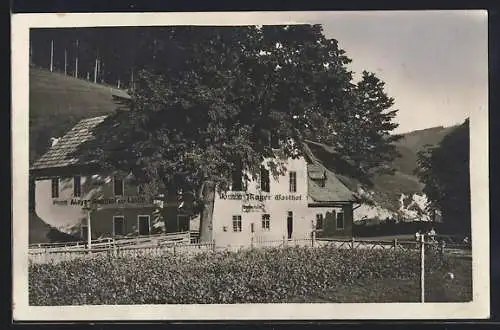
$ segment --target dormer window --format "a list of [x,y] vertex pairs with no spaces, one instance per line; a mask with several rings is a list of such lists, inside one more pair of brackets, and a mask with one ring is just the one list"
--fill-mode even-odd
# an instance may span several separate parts
[[324,188],[326,183],[326,171],[321,171],[323,172],[317,171],[313,171],[315,172],[310,172],[309,175],[312,180],[321,187]]

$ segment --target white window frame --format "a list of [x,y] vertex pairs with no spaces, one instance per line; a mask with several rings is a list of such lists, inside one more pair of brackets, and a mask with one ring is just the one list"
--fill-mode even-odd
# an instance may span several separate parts
[[[73,196],[76,197],[81,197],[82,195],[82,184],[81,179],[82,179],[80,175],[77,175],[73,177]],[[79,185],[79,189],[78,194],[76,193],[77,179],[78,178]]]
[[[51,179],[51,198],[59,198],[59,177],[56,177]],[[54,183],[56,183],[56,190],[54,190]],[[53,193],[56,192],[56,194]]]
[[[266,213],[267,214],[262,214],[261,218],[262,222],[261,223],[262,229],[266,231],[270,231],[270,221],[271,219],[270,214]],[[267,215],[267,219],[263,219],[266,217]],[[266,225],[267,222],[267,227]]]
[[113,237],[117,236],[116,235],[115,228],[115,223],[116,219],[122,219],[123,221],[123,228],[124,232],[121,235],[121,236],[126,235],[125,224],[125,216],[121,215],[117,215],[119,216],[113,216]]
[[124,182],[123,178],[117,180],[121,180],[122,184],[121,183],[122,189],[122,194],[116,194],[115,187],[116,186],[115,182],[117,178],[117,176],[115,175],[113,175],[113,196],[116,197],[123,197],[125,195],[125,191]]
[[139,236],[141,235],[140,232],[140,220],[138,220],[142,217],[147,217],[148,219],[148,226],[149,230],[148,231],[148,235],[152,234],[151,233],[151,216],[146,214],[139,214],[141,215],[137,215],[137,232]]
[[[335,221],[336,229],[339,230],[343,230],[345,227],[345,221],[344,212],[337,212],[335,215]],[[338,217],[341,213],[342,217],[342,227],[339,227],[338,224]]]
[[[232,224],[233,232],[242,232],[242,216],[240,215],[233,215],[232,218]],[[236,228],[239,230],[235,230],[235,222],[236,220],[236,224],[240,223],[239,224],[239,226],[237,225]]]
[[[289,192],[294,193],[298,192],[297,191],[297,172],[295,171],[290,171],[289,174]],[[292,186],[292,175],[294,179],[293,180],[294,185]],[[291,188],[293,187],[293,189]]]

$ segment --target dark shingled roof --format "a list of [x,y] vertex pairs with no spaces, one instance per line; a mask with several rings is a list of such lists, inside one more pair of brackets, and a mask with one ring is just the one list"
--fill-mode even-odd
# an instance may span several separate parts
[[[348,189],[337,177],[334,173],[327,169],[319,163],[313,163],[307,165],[308,179],[308,196],[315,202],[329,202],[340,201],[345,202],[350,201],[354,201],[355,199],[353,192]],[[319,180],[324,178],[324,187],[319,185]]]
[[32,170],[64,167],[78,164],[78,159],[74,157],[78,147],[87,141],[91,140],[93,137],[93,131],[98,125],[104,121],[107,116],[107,115],[84,119],[79,122],[68,132],[40,158],[35,162],[31,168]]
[[[303,148],[305,152],[305,157],[308,162],[307,170],[308,174],[308,197],[317,203],[332,202],[345,202],[356,201],[356,194],[352,191],[343,183],[339,179],[336,174],[324,166],[311,150],[308,143],[313,143],[309,141],[303,144]],[[324,180],[324,187],[319,184]]]

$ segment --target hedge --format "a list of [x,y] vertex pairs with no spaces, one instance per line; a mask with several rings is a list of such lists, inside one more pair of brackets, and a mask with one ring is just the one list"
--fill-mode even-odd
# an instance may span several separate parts
[[[300,297],[316,295],[327,289],[379,279],[418,280],[420,270],[419,255],[417,251],[337,249],[329,246],[318,248],[292,247],[284,249],[259,249],[234,252],[207,252],[188,258],[166,254],[160,257],[145,256],[110,258],[101,256],[52,264],[30,264],[29,269],[29,295],[30,305],[136,304],[193,304],[216,303],[277,303]],[[447,266],[446,259],[429,251],[426,266],[430,273],[444,270]]]

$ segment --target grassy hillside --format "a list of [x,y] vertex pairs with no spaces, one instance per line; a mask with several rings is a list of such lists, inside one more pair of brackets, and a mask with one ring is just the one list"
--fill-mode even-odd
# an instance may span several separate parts
[[404,134],[402,139],[396,143],[397,148],[401,156],[393,161],[392,165],[397,171],[392,175],[377,175],[368,181],[361,182],[355,173],[349,170],[349,166],[342,162],[339,157],[335,156],[330,148],[324,146],[316,145],[311,146],[311,150],[332,170],[337,173],[342,181],[352,190],[356,191],[360,185],[373,193],[373,198],[377,205],[391,211],[395,211],[400,207],[399,199],[402,194],[409,195],[421,192],[423,188],[423,184],[419,180],[413,173],[417,166],[417,153],[429,145],[436,145],[440,143],[443,138],[458,126],[450,127],[437,127],[414,131]]
[[50,138],[60,136],[70,129],[80,120],[86,117],[97,116],[112,112],[119,106],[112,96],[128,97],[125,91],[93,83],[58,73],[52,73],[41,69],[31,68],[29,84],[30,151],[30,164],[44,153],[49,145]]
[[396,145],[402,157],[397,159],[393,162],[393,166],[400,172],[413,176],[413,172],[417,165],[417,152],[423,149],[427,145],[436,145],[440,143],[443,138],[458,126],[452,126],[450,127],[436,127],[414,131],[404,134],[402,139],[396,143]]

